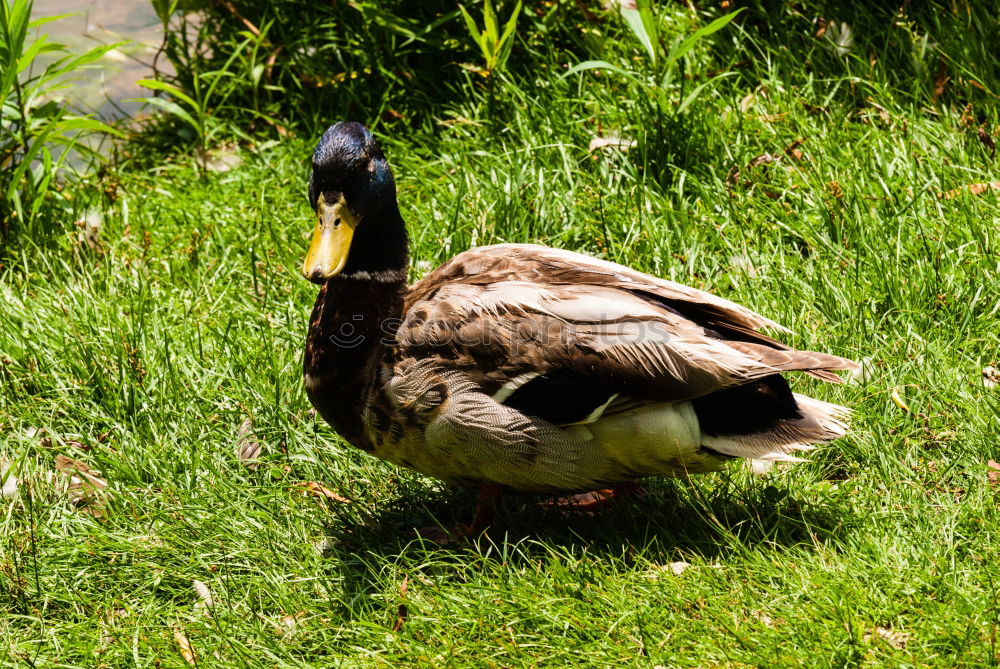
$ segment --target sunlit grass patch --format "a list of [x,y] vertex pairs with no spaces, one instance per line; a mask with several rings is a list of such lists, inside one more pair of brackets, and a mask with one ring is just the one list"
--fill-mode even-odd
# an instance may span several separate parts
[[[596,516],[565,516],[530,497],[509,498],[494,529],[478,542],[444,548],[416,539],[412,528],[466,519],[472,497],[350,449],[311,413],[301,385],[301,355],[315,287],[297,274],[313,222],[304,196],[312,137],[240,145],[241,165],[227,172],[201,172],[191,155],[175,155],[169,164],[146,146],[114,176],[117,196],[103,207],[99,254],[72,231],[57,248],[27,249],[0,269],[0,657],[13,666],[187,666],[561,666],[852,665],[979,666],[997,662],[998,487],[987,462],[996,459],[1000,399],[982,371],[1000,364],[999,193],[990,189],[943,197],[953,189],[1000,180],[976,128],[996,122],[989,110],[972,127],[959,106],[926,107],[900,97],[891,76],[867,75],[863,94],[847,95],[854,75],[793,78],[796,59],[775,45],[754,86],[722,86],[693,106],[689,120],[707,143],[680,167],[641,144],[589,149],[592,137],[637,138],[642,127],[612,102],[621,89],[604,81],[583,87],[563,78],[557,60],[534,81],[511,76],[501,130],[481,118],[483,101],[472,94],[449,101],[434,125],[385,129],[379,137],[397,176],[401,209],[410,229],[414,278],[467,247],[503,241],[544,243],[614,260],[742,302],[792,329],[788,344],[867,361],[862,376],[837,387],[795,377],[794,388],[854,408],[851,434],[813,454],[809,463],[755,477],[740,468],[687,481],[652,481],[648,495]],[[79,496],[87,478],[59,457],[76,460],[108,485]],[[239,457],[250,433],[259,451],[253,459]],[[308,494],[310,481],[334,494]]]

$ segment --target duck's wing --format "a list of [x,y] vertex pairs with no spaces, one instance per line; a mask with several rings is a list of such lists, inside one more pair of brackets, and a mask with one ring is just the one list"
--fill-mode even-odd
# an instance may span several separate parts
[[745,335],[775,343],[772,339],[756,331],[765,327],[782,332],[790,332],[787,328],[736,303],[688,286],[640,272],[622,265],[573,252],[532,244],[499,244],[465,251],[439,267],[413,286],[407,304],[413,304],[432,295],[437,288],[446,283],[464,283],[476,285],[486,285],[500,281],[517,280],[551,286],[568,285],[594,285],[615,288],[647,298],[674,309],[705,326],[716,326],[722,333],[744,331]]
[[563,423],[586,419],[579,411],[613,394],[646,400],[690,400],[785,371],[801,370],[835,378],[828,370],[852,368],[855,363],[832,355],[793,350],[757,330],[762,327],[783,328],[741,306],[705,292],[582,255],[531,245],[501,245],[464,252],[413,286],[404,306],[404,317],[396,336],[401,358],[435,358],[441,366],[461,371],[497,400],[560,405],[553,413]]

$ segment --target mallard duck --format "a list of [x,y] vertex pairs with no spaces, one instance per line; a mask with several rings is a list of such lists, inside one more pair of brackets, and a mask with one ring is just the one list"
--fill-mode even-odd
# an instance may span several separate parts
[[792,392],[782,373],[799,371],[832,383],[840,380],[832,371],[854,368],[856,363],[830,354],[795,350],[759,330],[788,330],[736,303],[700,290],[577,253],[531,244],[502,244],[468,249],[407,287],[408,237],[398,206],[393,174],[379,145],[361,124],[341,121],[327,130],[314,150],[308,196],[317,220],[302,272],[321,287],[311,317],[304,359],[304,387],[317,410],[347,442],[377,457],[449,483],[480,489],[480,504],[470,532],[484,529],[497,494],[505,490],[558,496],[611,487],[621,489],[640,478],[677,476],[718,470],[734,459],[794,463],[805,450],[845,435],[847,409]]

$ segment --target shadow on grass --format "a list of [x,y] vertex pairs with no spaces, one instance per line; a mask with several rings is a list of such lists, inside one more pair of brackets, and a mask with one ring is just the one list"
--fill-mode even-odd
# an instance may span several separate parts
[[444,546],[416,538],[414,528],[433,526],[449,527],[472,518],[476,495],[460,490],[428,494],[414,485],[403,496],[366,517],[341,517],[339,523],[328,526],[329,544],[327,555],[342,573],[345,589],[356,594],[376,590],[386,564],[419,566],[430,562],[450,564],[457,570],[467,569],[490,555],[504,563],[505,568],[535,567],[539,561],[547,563],[556,555],[588,555],[630,565],[696,558],[715,563],[731,555],[794,546],[816,546],[830,541],[839,542],[856,523],[847,509],[809,504],[771,485],[750,487],[726,481],[706,493],[704,485],[674,481],[648,481],[646,496],[622,502],[597,514],[569,513],[544,507],[542,497],[509,495],[501,504],[493,527],[477,540],[463,540]]

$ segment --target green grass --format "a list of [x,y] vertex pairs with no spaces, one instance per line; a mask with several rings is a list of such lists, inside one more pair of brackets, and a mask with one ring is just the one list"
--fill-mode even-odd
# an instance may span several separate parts
[[[797,376],[794,389],[854,408],[853,431],[803,464],[758,478],[738,468],[688,481],[650,481],[648,495],[594,517],[563,517],[527,497],[508,498],[496,527],[478,542],[442,548],[415,540],[411,528],[468,520],[474,498],[350,449],[310,414],[300,378],[301,353],[315,288],[297,275],[312,223],[304,192],[312,137],[242,147],[242,167],[202,176],[187,156],[163,160],[147,153],[98,185],[117,187],[117,199],[106,205],[100,253],[68,237],[59,248],[26,249],[0,271],[0,454],[19,480],[17,498],[0,498],[0,658],[5,665],[48,667],[186,666],[175,632],[190,640],[201,666],[986,666],[1000,662],[999,486],[989,484],[986,462],[999,456],[1000,394],[980,376],[1000,355],[1000,191],[939,197],[951,189],[1000,179],[975,127],[994,128],[995,110],[963,123],[961,106],[917,103],[869,72],[853,93],[849,74],[798,73],[795,56],[775,48],[755,87],[735,84],[702,99],[678,128],[674,167],[661,163],[654,143],[590,156],[586,145],[597,129],[642,127],[611,77],[572,81],[545,74],[504,84],[500,126],[486,121],[475,83],[438,111],[440,123],[388,130],[381,138],[397,176],[401,206],[413,239],[414,276],[474,244],[535,241],[598,255],[732,298],[794,329],[789,344],[869,361],[863,381],[834,387]],[[98,502],[80,508],[55,456],[80,459],[109,482]],[[249,417],[263,451],[255,469],[235,457],[239,427]],[[300,494],[296,484],[314,480],[352,500],[346,505]],[[208,586],[215,603],[201,606],[195,580]],[[691,564],[679,575],[660,568],[672,562]],[[798,161],[783,151],[802,137]],[[749,168],[765,152],[782,159]],[[890,399],[894,389],[910,411]]]

